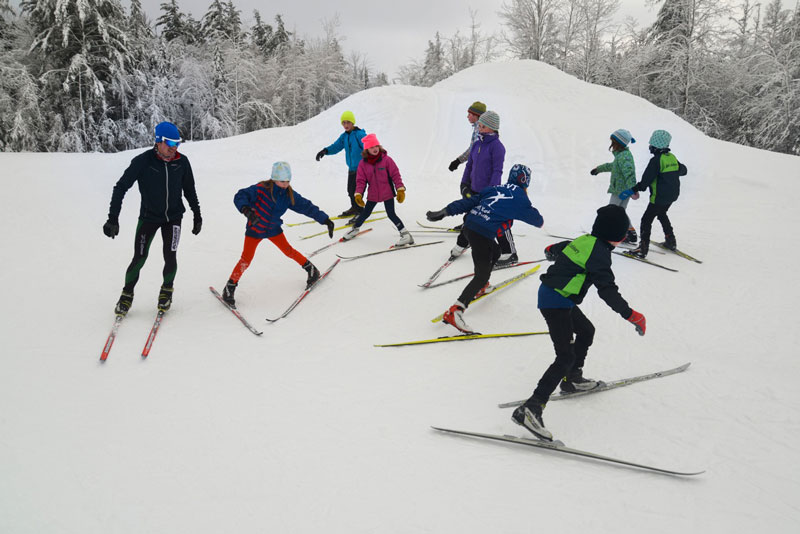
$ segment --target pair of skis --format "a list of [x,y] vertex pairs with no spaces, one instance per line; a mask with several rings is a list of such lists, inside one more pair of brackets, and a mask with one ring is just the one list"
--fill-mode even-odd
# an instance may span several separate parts
[[[703,473],[705,471],[682,471],[671,469],[666,469],[641,463],[611,457],[584,450],[567,447],[564,443],[558,440],[548,441],[537,439],[523,438],[510,435],[504,435],[458,430],[433,426],[432,428],[441,432],[496,441],[519,444],[544,449],[550,451],[598,460],[614,464],[632,467],[663,474],[682,476],[695,476]],[[605,383],[604,387],[600,387],[587,391],[573,393],[551,398],[551,400],[570,398],[633,384],[643,381],[679,373],[688,369],[690,362],[673,369]],[[521,405],[524,401],[513,401],[515,402],[501,404],[500,407],[509,407]]]
[[[100,362],[106,362],[124,317],[123,315],[116,315],[114,323],[101,353]],[[152,326],[141,354],[142,358],[146,358],[149,354],[166,311],[159,310]]]
[[[304,289],[301,293],[294,301],[281,315],[274,319],[266,318],[267,322],[273,323],[289,315],[298,305],[321,281],[327,277],[334,268],[338,265],[341,260],[337,259],[320,277],[317,281]],[[209,288],[212,294],[251,332],[259,337],[263,332],[256,329],[237,309],[230,306],[224,301],[219,293],[215,288],[210,286]]]

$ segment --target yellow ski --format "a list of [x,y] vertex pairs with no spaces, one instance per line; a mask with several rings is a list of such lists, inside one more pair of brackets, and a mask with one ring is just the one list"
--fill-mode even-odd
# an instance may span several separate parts
[[481,334],[477,333],[471,334],[464,334],[452,336],[446,336],[430,339],[404,342],[389,344],[376,344],[375,347],[391,347],[426,344],[443,342],[458,341],[489,338],[526,336],[548,334],[548,332],[525,332],[511,333],[489,334]]

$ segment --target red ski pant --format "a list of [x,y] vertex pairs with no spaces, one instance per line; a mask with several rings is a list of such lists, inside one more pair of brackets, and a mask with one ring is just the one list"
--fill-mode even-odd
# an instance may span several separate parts
[[[230,279],[237,283],[252,261],[256,250],[262,239],[248,236],[245,236],[242,254],[240,259],[230,275]],[[268,238],[275,245],[287,256],[302,266],[308,261],[307,258],[291,246],[288,242],[284,234],[282,233]]]

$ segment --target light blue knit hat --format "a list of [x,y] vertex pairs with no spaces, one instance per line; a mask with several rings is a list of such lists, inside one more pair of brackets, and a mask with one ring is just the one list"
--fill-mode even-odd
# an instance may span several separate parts
[[671,134],[665,130],[655,130],[652,134],[649,143],[652,146],[659,149],[665,149],[669,147],[671,140]]
[[288,162],[278,161],[273,164],[270,178],[275,181],[291,181],[291,168]]
[[631,143],[635,143],[636,141],[628,130],[624,129],[618,129],[612,133],[610,137],[615,140],[624,147],[627,147]]

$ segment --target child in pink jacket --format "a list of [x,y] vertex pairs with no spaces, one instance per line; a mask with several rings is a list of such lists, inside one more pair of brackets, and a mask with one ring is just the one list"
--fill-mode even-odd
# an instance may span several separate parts
[[[347,240],[352,239],[361,231],[360,227],[370,215],[378,202],[383,202],[388,217],[395,225],[400,233],[400,239],[395,246],[412,245],[414,241],[411,235],[395,212],[394,196],[400,204],[405,200],[405,188],[398,168],[394,161],[380,144],[375,134],[369,134],[362,139],[364,150],[357,171],[355,201],[358,205],[364,208],[353,222],[353,227],[343,238]],[[367,201],[363,201],[363,194],[368,188]]]

